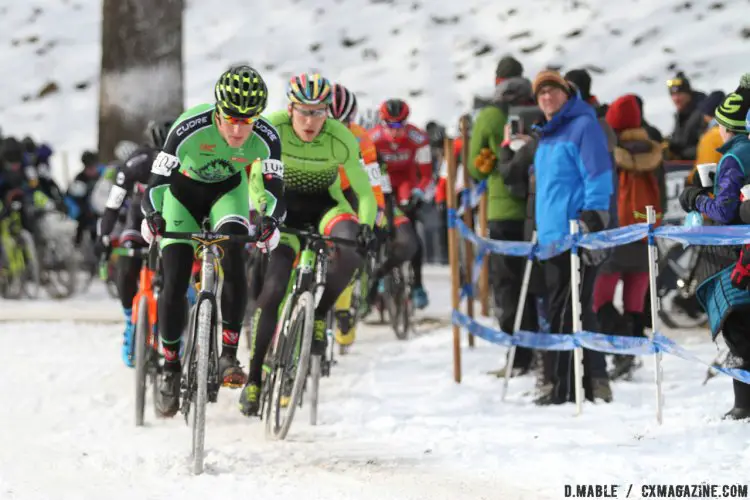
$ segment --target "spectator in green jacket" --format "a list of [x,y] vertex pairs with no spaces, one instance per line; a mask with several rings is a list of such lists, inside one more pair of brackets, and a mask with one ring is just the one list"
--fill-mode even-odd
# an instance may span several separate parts
[[[515,112],[513,107],[518,106],[535,109],[533,94],[530,81],[523,77],[523,66],[511,56],[505,56],[500,60],[496,70],[496,88],[492,102],[479,111],[473,124],[469,150],[469,172],[476,181],[488,180],[488,225],[490,238],[497,240],[514,241],[523,241],[526,210],[526,192],[507,184],[497,167],[497,161],[501,156],[501,149],[511,139],[504,136],[509,115]],[[493,255],[490,261],[495,314],[503,331],[513,333],[514,320],[521,288],[524,265],[524,258]],[[519,348],[516,352],[513,373],[526,373],[530,368],[533,354],[529,349]],[[521,329],[534,329],[536,322],[533,304],[527,300]],[[530,130],[532,123],[527,123],[526,128]]]

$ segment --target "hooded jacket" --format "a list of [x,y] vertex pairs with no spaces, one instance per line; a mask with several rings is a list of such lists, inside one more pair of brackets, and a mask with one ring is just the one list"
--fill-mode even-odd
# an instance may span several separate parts
[[675,113],[675,126],[669,144],[669,149],[678,159],[687,160],[695,160],[697,147],[701,135],[705,129],[705,123],[703,119],[703,114],[699,108],[700,103],[706,97],[703,92],[693,91],[691,100],[686,109],[681,112]]
[[484,107],[478,114],[473,125],[469,151],[469,173],[477,182],[488,178],[488,220],[494,221],[513,220],[525,220],[525,200],[514,196],[507,187],[497,168],[488,174],[484,174],[476,169],[473,162],[483,148],[489,148],[495,156],[499,158],[501,145],[504,139],[504,130],[507,119],[509,106],[516,104],[524,104],[533,102],[531,83],[528,79],[518,77],[505,80],[496,86],[495,94],[492,105]]
[[534,167],[536,178],[535,214],[539,243],[548,244],[563,238],[569,234],[569,220],[579,218],[582,211],[589,210],[606,212],[610,209],[614,187],[613,169],[610,155],[607,150],[607,140],[593,108],[585,102],[576,94],[569,99],[552,119],[539,128],[540,138],[534,158]]

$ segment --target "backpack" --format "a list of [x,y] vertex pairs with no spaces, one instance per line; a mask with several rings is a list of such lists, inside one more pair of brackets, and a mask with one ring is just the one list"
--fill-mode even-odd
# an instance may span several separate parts
[[647,222],[647,206],[652,205],[656,212],[656,226],[660,225],[663,218],[663,211],[658,180],[654,172],[641,172],[629,170],[620,170],[618,182],[618,220],[621,227],[634,224]]

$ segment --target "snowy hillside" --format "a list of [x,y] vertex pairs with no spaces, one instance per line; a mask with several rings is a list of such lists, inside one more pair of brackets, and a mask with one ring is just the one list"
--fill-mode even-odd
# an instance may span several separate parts
[[[608,101],[625,92],[639,92],[646,100],[646,117],[662,128],[671,130],[671,105],[664,83],[678,69],[685,70],[696,88],[734,90],[750,49],[750,23],[746,20],[750,0],[540,0],[256,0],[225,0],[219,4],[202,0],[189,0],[185,19],[186,105],[210,99],[212,86],[218,73],[231,63],[247,61],[263,71],[271,88],[271,107],[283,106],[285,80],[291,74],[315,68],[356,90],[365,105],[393,96],[409,98],[416,122],[438,119],[452,126],[460,113],[470,109],[474,93],[490,94],[498,57],[509,52],[524,62],[529,76],[550,63],[566,69],[586,66],[594,75],[593,92]],[[35,0],[31,2],[4,2],[0,8],[0,65],[4,73],[0,112],[0,127],[9,133],[27,133],[51,141],[60,150],[70,151],[76,165],[81,149],[94,146],[96,141],[101,4],[94,0]]]

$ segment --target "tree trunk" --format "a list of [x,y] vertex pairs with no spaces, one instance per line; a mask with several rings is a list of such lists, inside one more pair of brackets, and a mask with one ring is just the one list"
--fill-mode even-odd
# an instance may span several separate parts
[[114,159],[115,146],[121,141],[128,140],[140,144],[144,141],[143,131],[149,120],[175,119],[183,110],[182,26],[184,0],[103,0],[102,50],[99,105],[99,129],[98,146],[101,160],[110,161]]

